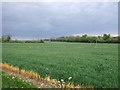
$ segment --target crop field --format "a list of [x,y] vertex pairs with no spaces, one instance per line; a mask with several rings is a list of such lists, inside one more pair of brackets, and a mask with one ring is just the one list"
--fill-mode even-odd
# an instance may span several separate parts
[[76,85],[79,84],[85,86],[93,86],[97,88],[103,87],[112,88],[117,88],[118,86],[118,44],[107,44],[100,43],[102,44],[88,43],[78,43],[50,42],[47,42],[43,43],[37,44],[33,43],[3,43],[3,51],[2,58],[3,62],[9,63],[22,69],[31,70],[32,70],[39,73],[42,77],[45,77],[46,75],[50,75],[51,77],[61,81],[61,79],[65,81],[66,82],[72,82]]

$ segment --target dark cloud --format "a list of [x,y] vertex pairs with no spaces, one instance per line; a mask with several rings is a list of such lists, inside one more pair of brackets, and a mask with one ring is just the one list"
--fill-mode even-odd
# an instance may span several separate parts
[[118,29],[117,27],[118,23],[117,21],[118,17],[117,6],[117,1],[116,3],[110,2],[89,2],[73,3],[67,2],[61,3],[41,2],[34,3],[26,2],[28,3],[23,3],[17,2],[19,3],[12,2],[8,2],[10,3],[3,3],[3,8],[2,6],[3,14],[3,18],[2,16],[3,22],[2,21],[3,29],[3,34],[10,34],[14,37],[30,38],[34,37],[39,38],[46,38],[63,36],[67,36],[79,33],[84,34],[84,33],[89,34],[102,34],[104,33],[117,34]]

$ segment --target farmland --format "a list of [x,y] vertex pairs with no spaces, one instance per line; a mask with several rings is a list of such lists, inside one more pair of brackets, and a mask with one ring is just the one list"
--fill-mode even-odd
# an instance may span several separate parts
[[[63,79],[66,82],[72,82],[77,85],[78,84],[85,86],[86,86],[90,85],[98,88],[102,87],[113,88],[117,88],[118,86],[118,60],[118,44],[108,44],[100,43],[102,44],[88,43],[76,43],[50,42],[46,42],[44,43],[39,43],[41,44],[33,43],[3,43],[3,49],[2,58],[3,62],[9,63],[22,69],[31,70],[32,70],[39,73],[42,77],[45,77],[46,75],[50,75],[51,77],[56,79],[59,80]],[[71,77],[70,81],[68,78],[70,78]]]

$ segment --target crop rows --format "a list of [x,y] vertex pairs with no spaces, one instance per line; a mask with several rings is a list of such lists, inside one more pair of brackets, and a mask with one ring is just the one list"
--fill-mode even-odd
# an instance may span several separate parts
[[118,77],[118,45],[116,44],[98,44],[90,43],[92,44],[86,43],[55,43],[45,42],[44,44],[20,43],[4,43],[3,46],[3,54],[2,56],[3,62],[9,63],[15,66],[17,66],[21,69],[30,70],[34,71],[38,73],[43,77],[47,76],[45,75],[50,75],[51,77],[56,79],[59,81],[69,82],[73,83],[72,82],[76,85],[78,84],[84,86],[92,86],[100,88],[101,87],[113,88],[117,87],[118,81],[117,83]]

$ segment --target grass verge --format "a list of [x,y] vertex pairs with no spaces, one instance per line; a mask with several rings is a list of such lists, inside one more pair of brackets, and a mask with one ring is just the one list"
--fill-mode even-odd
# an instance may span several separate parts
[[[28,71],[21,69],[20,69],[17,67],[15,67],[6,63],[0,63],[0,66],[4,69],[9,70],[16,73],[23,74],[21,75],[26,76],[33,79],[37,80],[39,83],[39,79],[41,82],[41,80],[47,82],[48,83],[52,83],[60,87],[61,88],[90,88],[90,90],[93,90],[93,87],[91,86],[83,87],[79,85],[76,86],[72,83],[59,82],[57,79],[53,79],[49,76],[44,77],[46,78],[39,77],[41,76],[37,73],[33,71]],[[5,82],[5,85],[6,85],[6,81],[7,82],[14,79],[15,78],[16,78],[15,82],[11,83],[12,84],[17,83],[14,85],[18,85],[19,86],[19,89],[21,87],[21,82],[18,83],[18,81],[20,81],[20,79],[18,79],[14,76],[9,76],[11,77],[6,76],[8,77],[3,77],[4,80],[3,85]],[[12,88],[14,87],[12,85],[9,86],[11,88],[10,86],[11,86],[12,86]],[[6,87],[4,88],[8,87],[8,86],[3,86]],[[20,84],[20,87],[19,85],[17,84]],[[28,86],[28,83],[27,84]],[[23,88],[23,85],[22,86]]]

